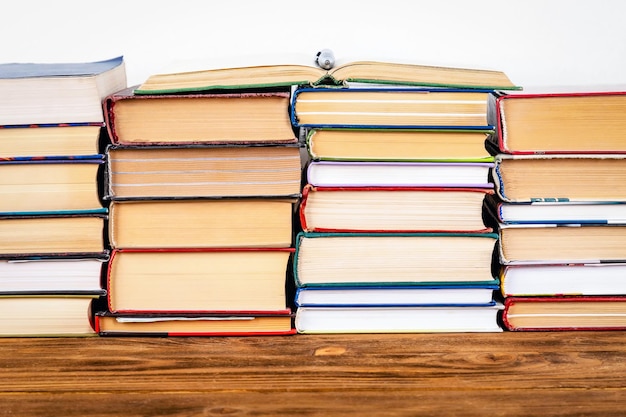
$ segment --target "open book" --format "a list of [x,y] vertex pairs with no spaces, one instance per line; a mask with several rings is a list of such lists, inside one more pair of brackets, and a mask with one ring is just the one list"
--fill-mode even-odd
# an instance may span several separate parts
[[265,56],[245,57],[217,58],[204,65],[197,63],[179,63],[165,71],[151,76],[135,90],[135,94],[153,94],[220,89],[276,87],[298,85],[345,85],[350,82],[359,83],[394,84],[436,87],[473,88],[503,90],[514,90],[518,89],[503,72],[491,70],[458,68],[375,61],[357,61],[340,63],[329,71],[315,65],[315,60],[298,55],[278,58]]

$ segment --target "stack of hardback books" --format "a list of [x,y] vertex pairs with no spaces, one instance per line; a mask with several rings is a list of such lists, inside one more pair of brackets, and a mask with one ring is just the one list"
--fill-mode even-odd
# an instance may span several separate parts
[[97,331],[102,335],[270,335],[294,333],[292,312],[287,303],[286,281],[293,250],[293,212],[300,195],[301,173],[300,147],[288,116],[290,91],[233,89],[227,92],[217,89],[193,91],[182,89],[152,91],[138,86],[109,95],[105,103],[105,114],[111,143],[106,150],[106,197],[110,204],[109,237],[111,256],[106,277],[107,299],[106,308],[96,314]]
[[496,316],[501,307],[493,298],[498,283],[491,267],[497,235],[483,222],[484,197],[493,193],[493,183],[488,180],[494,159],[485,149],[485,140],[494,128],[489,122],[489,110],[498,89],[516,89],[502,73],[477,71],[482,80],[474,85],[462,70],[447,69],[451,78],[445,79],[446,69],[431,72],[432,80],[420,77],[424,67],[407,65],[403,79],[394,78],[394,71],[384,66],[371,68],[364,74],[337,79],[343,68],[334,71],[334,83],[296,88],[292,96],[291,119],[306,139],[309,160],[303,176],[305,184],[299,209],[301,232],[297,235],[294,265],[296,319],[295,323],[298,333],[501,332]]
[[90,315],[93,301],[104,294],[101,277],[108,254],[103,236],[107,211],[101,199],[100,179],[103,162],[101,140],[104,124],[102,102],[107,95],[126,86],[125,65],[122,56],[107,61],[83,63],[20,63],[0,65],[0,255],[0,336],[83,336],[96,335]]
[[493,173],[497,188],[497,196],[490,198],[487,205],[500,234],[499,251],[501,291],[506,300],[502,323],[510,330],[626,329],[626,182],[626,93],[617,91],[561,91],[530,94],[511,94],[500,98],[497,103],[498,130],[489,142],[497,160]]

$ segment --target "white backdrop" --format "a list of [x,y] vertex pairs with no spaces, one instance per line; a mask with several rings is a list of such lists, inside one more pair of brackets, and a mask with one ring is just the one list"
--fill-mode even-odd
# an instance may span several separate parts
[[502,70],[518,85],[525,87],[550,86],[626,85],[626,0],[429,0],[346,0],[302,2],[295,0],[224,0],[220,2],[207,0],[58,0],[47,2],[36,0],[14,0],[3,5],[0,33],[0,62],[73,62],[101,60],[124,54],[126,60],[129,86],[140,83],[149,75],[160,71],[170,62],[230,54],[287,53],[310,53],[312,57],[321,48],[331,48],[337,58],[366,58]]

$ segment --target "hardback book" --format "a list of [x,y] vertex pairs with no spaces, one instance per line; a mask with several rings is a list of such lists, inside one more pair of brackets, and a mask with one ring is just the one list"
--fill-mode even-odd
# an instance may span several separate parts
[[388,233],[299,233],[296,239],[296,252],[294,258],[294,281],[298,287],[335,285],[352,286],[404,285],[479,282],[493,282],[493,275],[491,266],[496,242],[498,235],[493,233],[475,234],[434,233],[410,234]]
[[589,296],[568,297],[558,296],[556,297],[511,297],[506,299],[502,318],[505,328],[512,331],[545,331],[578,330],[626,330],[626,296],[607,296],[603,297]]
[[104,121],[102,102],[107,95],[126,88],[126,75],[123,57],[117,57],[106,61],[79,63],[12,63],[0,64],[0,125],[62,124],[67,123],[91,123]]
[[622,155],[593,154],[575,155],[512,155],[500,154],[496,156],[493,176],[497,193],[503,201],[512,202],[563,201],[626,201],[626,158]]
[[486,209],[496,222],[507,224],[539,224],[543,223],[550,224],[626,224],[626,203],[607,201],[596,202],[548,201],[541,201],[522,203],[511,203],[500,201],[497,196],[491,195],[485,198]]
[[36,296],[0,296],[0,337],[79,337],[98,336],[92,325],[92,306],[93,296],[50,296],[38,295]]
[[291,124],[289,113],[290,91],[245,92],[212,94],[150,95],[136,95],[131,87],[111,95],[105,99],[105,112],[110,139],[113,144],[127,145],[166,144],[243,144],[296,143],[297,137]]
[[141,250],[117,249],[112,251],[107,277],[107,293],[108,311],[123,313],[202,313],[213,312],[266,313],[270,312],[287,313],[286,286],[287,270],[293,249],[289,248],[264,249],[260,248],[221,248],[217,249]]
[[296,290],[294,302],[297,307],[359,307],[440,306],[483,306],[495,304],[494,295],[494,290],[499,289],[498,280],[492,280],[491,282],[479,283],[459,283],[434,285],[386,286],[323,286],[301,287]]
[[626,92],[573,92],[530,94],[512,94],[500,96],[497,100],[498,132],[490,139],[502,153],[517,154],[547,154],[568,153],[572,154],[601,153],[626,153],[626,119],[622,116],[626,111]]
[[293,125],[301,127],[383,128],[468,129],[486,130],[494,128],[489,119],[489,113],[496,95],[490,90],[475,91],[442,89],[402,89],[385,87],[367,89],[305,88],[296,89],[292,96],[291,115]]
[[523,265],[509,265],[502,268],[500,275],[502,295],[506,297],[518,296],[595,295],[626,295],[626,263],[607,263],[575,264],[569,263],[567,264],[557,264],[543,265],[539,264]]
[[432,333],[455,332],[502,332],[497,319],[501,306],[497,304],[493,306],[483,306],[473,307],[469,306],[425,307],[300,307],[296,312],[295,325],[298,333],[307,334],[364,333]]
[[349,232],[477,232],[488,232],[492,229],[487,227],[483,219],[483,200],[492,190],[484,188],[388,187],[314,187],[309,184],[304,187],[299,209],[301,225],[304,231],[332,232],[338,231]]
[[114,201],[109,205],[109,221],[108,225],[110,245],[114,248],[148,248],[221,247],[288,247],[292,245],[292,221],[294,213],[294,200],[249,198],[247,199],[213,199]]
[[489,163],[453,162],[380,162],[324,161],[311,161],[308,165],[306,172],[306,181],[313,186],[348,187],[453,187],[476,188],[493,188],[493,184],[489,179],[489,174],[494,164]]
[[70,158],[64,159],[41,159],[37,158],[11,159],[0,160],[0,193],[3,197],[0,201],[0,215],[15,214],[25,214],[87,210],[102,211],[103,205],[100,199],[98,177],[100,168],[103,163],[102,155],[97,159]]
[[175,62],[159,73],[151,75],[137,90],[137,94],[158,94],[219,89],[264,88],[281,86],[304,85],[345,84],[352,82],[383,84],[399,84],[441,87],[485,88],[503,90],[520,90],[502,71],[473,68],[447,67],[397,62],[385,62],[377,60],[348,62],[340,60],[333,62],[334,68],[327,70],[315,65],[316,57],[303,55],[275,56],[265,54],[256,56],[233,56],[211,57],[210,63],[197,62]]
[[307,149],[313,160],[364,161],[459,161],[488,162],[493,161],[494,157],[486,149],[485,142],[493,130],[472,130],[450,129],[433,130],[425,129],[358,129],[336,128],[309,128],[306,132]]
[[101,153],[100,142],[101,133],[104,127],[104,123],[88,123],[86,124],[42,125],[30,125],[26,127],[0,128],[0,158],[31,157],[64,157],[77,156],[97,158]]
[[626,226],[620,225],[596,225],[592,224],[568,225],[559,225],[540,224],[536,225],[500,225],[499,251],[502,264],[523,264],[536,263],[540,264],[563,263],[584,263],[617,262],[626,260]]
[[195,336],[257,336],[290,335],[296,332],[292,324],[293,318],[291,313],[271,314],[213,314],[209,315],[153,314],[115,314],[108,312],[97,312],[95,316],[95,328],[100,336],[154,336],[158,337]]
[[246,146],[242,147],[138,147],[134,148],[122,147],[112,147],[107,149],[106,184],[105,197],[113,200],[129,199],[255,197],[299,197],[301,191],[302,167],[300,149],[296,146],[271,146],[255,147]]
[[6,259],[0,260],[0,295],[39,295],[46,294],[69,295],[104,295],[105,292],[102,287],[102,273],[107,260],[105,257],[99,258],[76,258],[60,256],[56,257],[23,259]]
[[64,254],[76,257],[93,256],[99,257],[106,253],[104,238],[105,213],[76,212],[63,214],[27,216],[6,216],[0,217],[0,258],[7,258],[58,255]]

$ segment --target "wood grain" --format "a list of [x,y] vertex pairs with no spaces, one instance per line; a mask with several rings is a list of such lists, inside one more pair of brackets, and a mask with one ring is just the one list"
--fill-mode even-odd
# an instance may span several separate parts
[[584,332],[520,333],[478,334],[349,335],[229,338],[172,338],[0,339],[0,415],[61,415],[68,416],[91,415],[159,415],[178,416],[201,415],[417,415],[449,414],[458,415],[581,415],[622,415],[626,399],[626,334],[622,332]]

